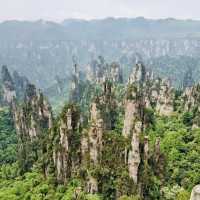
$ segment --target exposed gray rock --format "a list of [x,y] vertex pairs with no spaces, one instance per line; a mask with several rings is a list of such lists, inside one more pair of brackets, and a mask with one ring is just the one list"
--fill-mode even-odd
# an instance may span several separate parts
[[104,125],[102,115],[101,117],[101,112],[98,108],[98,106],[96,102],[93,102],[91,106],[91,111],[90,109],[91,116],[91,120],[90,118],[91,124],[91,126],[88,135],[89,135],[90,153],[90,160],[91,160],[93,164],[97,165],[99,163],[99,159],[101,155],[102,147],[102,138],[104,129]]
[[182,106],[185,112],[191,112],[193,114],[193,118],[192,123],[193,123],[192,127],[193,129],[198,128],[200,127],[200,105],[199,101],[200,97],[200,86],[199,84],[195,85],[196,86],[186,88],[182,96]]
[[[90,109],[90,127],[88,131],[88,135],[84,134],[82,138],[81,146],[82,148],[82,159],[83,157],[82,163],[85,164],[86,160],[87,152],[89,156],[89,166],[93,166],[97,167],[100,162],[102,153],[103,139],[103,135],[105,128],[105,123],[102,116],[100,108],[99,109],[100,104],[99,99],[95,99],[92,103]],[[87,191],[90,193],[94,193],[98,192],[98,183],[97,179],[88,172],[87,183]]]
[[16,98],[16,94],[15,87],[14,83],[10,74],[7,67],[3,65],[1,74],[2,78],[3,88],[3,100],[5,104],[11,104],[12,101]]
[[136,66],[133,72],[130,76],[128,81],[130,85],[131,84],[134,83],[144,84],[146,79],[146,70],[144,64],[142,62],[138,62],[137,64],[136,62]]
[[[55,134],[57,139],[54,141],[53,154],[54,166],[55,164],[57,179],[58,181],[65,182],[70,178],[73,171],[78,165],[75,163],[78,162],[79,164],[79,158],[76,159],[72,157],[73,145],[76,132],[78,130],[79,126],[79,117],[77,108],[73,105],[68,105],[63,112],[57,125],[59,127],[58,128]],[[76,149],[74,150],[78,151],[73,153],[76,154],[79,150]]]
[[160,115],[169,116],[173,113],[173,103],[174,95],[173,88],[171,88],[169,81],[162,80],[160,83],[159,90],[159,95],[157,99],[156,110]]
[[190,200],[200,200],[200,185],[198,185],[194,187],[191,194]]
[[127,137],[131,135],[131,131],[132,131],[134,125],[134,121],[133,116],[135,116],[137,114],[137,110],[134,102],[130,100],[127,100],[125,106],[125,117],[124,119],[123,134],[126,138]]
[[109,80],[115,83],[122,83],[123,81],[122,71],[120,66],[118,63],[114,62],[113,62],[110,64],[106,63],[103,57],[99,56],[97,60],[93,60],[90,64],[87,65],[86,71],[87,71],[86,75],[86,79],[93,83],[102,84],[107,80]]
[[13,102],[12,107],[15,124],[17,132],[21,137],[25,136],[30,138],[31,139],[40,135],[45,129],[47,130],[51,128],[52,126],[52,114],[51,107],[48,102],[40,91],[37,91],[34,85],[28,85],[26,91],[24,103],[24,105],[20,106],[17,105],[16,102]]
[[136,185],[138,182],[138,171],[139,165],[141,161],[140,152],[139,145],[140,147],[140,138],[139,138],[142,131],[142,124],[139,120],[138,122],[136,122],[134,127],[132,131],[131,146],[131,150],[128,155],[128,164],[129,174],[130,176],[133,180]]
[[98,192],[98,183],[96,179],[94,177],[90,176],[88,177],[87,186],[87,192],[93,194]]
[[[173,110],[173,104],[174,92],[169,83],[160,79],[155,79],[151,74],[146,72],[145,66],[141,62],[137,63],[135,68],[129,79],[127,87],[126,97],[125,102],[125,110],[124,125],[122,134],[127,138],[130,138],[131,142],[131,149],[125,149],[125,160],[128,165],[129,175],[137,185],[138,183],[138,174],[140,163],[143,158],[148,164],[149,156],[149,144],[148,137],[144,135],[144,130],[152,123],[151,118],[151,112],[156,111],[161,115],[168,116],[172,114]],[[144,142],[140,141],[141,136],[144,136]],[[158,149],[160,144],[156,144],[156,152]],[[158,152],[158,158],[157,162],[159,162],[160,152]]]
[[150,154],[149,149],[149,140],[148,136],[145,136],[144,139],[144,160],[147,161],[148,161],[149,157],[149,152]]
[[10,73],[7,67],[8,66],[2,66],[1,76],[2,82],[2,90],[3,100],[2,104],[5,105],[11,105],[14,100],[23,100],[27,86],[29,83],[28,79],[25,77],[18,74],[18,72],[14,71],[12,75]]
[[144,87],[146,76],[145,68],[143,64],[139,63],[138,65],[137,63],[135,70],[131,75],[129,79],[128,89],[126,98],[125,103],[125,116],[124,121],[123,134],[126,138],[130,138],[131,142],[131,148],[129,151],[125,149],[126,154],[129,173],[129,175],[133,180],[136,185],[138,182],[138,176],[139,166],[141,161],[140,148],[140,135],[142,134],[144,127],[144,121],[143,123],[144,117],[144,112],[145,104],[144,102],[145,98]]

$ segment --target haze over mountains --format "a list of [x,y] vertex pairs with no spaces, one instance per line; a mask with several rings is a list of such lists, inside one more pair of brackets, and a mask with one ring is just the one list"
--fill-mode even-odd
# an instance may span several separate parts
[[110,18],[90,21],[73,19],[65,20],[61,23],[40,20],[32,22],[28,21],[7,21],[0,24],[0,200],[123,200],[189,200],[200,200],[200,126],[200,21],[168,19],[158,20],[151,20],[140,17],[135,19],[119,18]]
[[108,18],[100,20],[91,20],[65,19],[62,23],[58,23],[47,21],[40,20],[35,22],[25,21],[6,21],[0,24],[1,37],[0,40],[20,40],[24,41],[29,40],[72,40],[131,40],[149,38],[173,38],[198,37],[200,32],[200,21],[188,20],[178,20],[170,18],[158,20],[146,19],[142,17],[129,19],[127,18]]
[[[170,63],[165,62],[164,71],[161,70],[161,74],[168,74],[168,68],[174,64],[174,58],[179,61],[179,56],[184,56],[196,59],[197,64],[199,59],[200,39],[200,21],[168,19],[156,20],[147,19],[141,17],[132,19],[124,18],[108,18],[100,20],[92,20],[88,21],[84,20],[70,19],[65,20],[61,23],[50,22],[41,20],[33,22],[27,21],[5,21],[0,24],[0,61],[1,65],[6,64],[10,70],[16,70],[29,78],[34,83],[41,88],[47,88],[53,85],[55,81],[55,75],[63,79],[69,75],[72,65],[72,57],[76,56],[82,70],[84,70],[86,65],[93,59],[100,55],[110,62],[114,60],[119,61],[126,71],[126,64],[133,65],[138,54],[149,63],[157,63],[156,67],[160,69],[160,59],[169,61],[172,57],[173,59]],[[175,77],[178,74],[170,74]],[[195,65],[195,70],[199,67]],[[184,69],[181,74],[185,72]]]

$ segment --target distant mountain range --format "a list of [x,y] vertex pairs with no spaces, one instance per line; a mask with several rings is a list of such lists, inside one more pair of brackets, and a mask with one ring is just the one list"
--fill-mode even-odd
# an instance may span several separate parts
[[[100,20],[85,20],[69,19],[65,20],[61,23],[40,20],[32,22],[30,21],[7,21],[0,23],[0,65],[7,65],[11,72],[15,70],[29,78],[29,80],[41,88],[48,88],[54,85],[56,76],[65,80],[70,74],[72,67],[72,57],[76,56],[79,66],[84,70],[86,65],[93,59],[101,55],[109,62],[114,61],[120,62],[127,74],[127,65],[131,68],[138,54],[149,63],[158,63],[154,68],[160,68],[161,74],[165,74],[169,67],[174,72],[170,59],[176,57],[175,60],[179,60],[179,56],[184,56],[196,58],[200,61],[200,21],[168,19],[157,20],[147,19],[140,17],[131,19],[125,18],[108,18]],[[197,63],[196,69],[200,69]]]
[[65,20],[61,23],[57,23],[46,21],[41,20],[33,22],[27,21],[6,21],[0,24],[0,41],[11,40],[77,40],[129,40],[149,38],[175,38],[196,37],[200,37],[200,21],[188,20],[178,20],[170,18],[168,19],[162,19],[158,20],[146,19],[142,17],[130,19],[126,18],[108,18],[100,20],[91,20],[89,21],[85,20],[69,19]]

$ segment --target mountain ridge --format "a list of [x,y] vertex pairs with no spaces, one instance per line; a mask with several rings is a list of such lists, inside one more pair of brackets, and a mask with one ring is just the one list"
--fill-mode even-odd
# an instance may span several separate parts
[[[89,20],[77,19],[68,19],[64,20],[60,23],[49,21],[42,20],[30,21],[20,21],[16,20],[6,21],[0,23],[0,33],[2,40],[29,40],[31,37],[31,40],[96,40],[124,40],[122,39],[129,40],[148,38],[183,38],[187,37],[192,38],[198,38],[200,34],[200,21],[196,20],[180,20],[171,18],[154,20],[155,19],[148,19],[141,17],[135,18],[110,18]],[[19,34],[20,31],[27,34]],[[13,29],[14,31],[15,34],[13,36]]]

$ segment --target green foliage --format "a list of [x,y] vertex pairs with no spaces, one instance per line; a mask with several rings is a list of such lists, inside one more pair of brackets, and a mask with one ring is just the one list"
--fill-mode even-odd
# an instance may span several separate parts
[[183,189],[183,190],[180,191],[177,195],[177,200],[188,200],[190,197],[190,193],[187,191]]
[[127,196],[123,196],[118,199],[119,200],[139,200],[141,199],[137,196],[133,196],[129,197]]
[[16,161],[16,157],[17,141],[16,133],[14,129],[14,124],[13,126],[11,115],[8,109],[6,108],[0,108],[0,165],[8,163],[12,163]]
[[183,115],[183,123],[187,126],[192,126],[193,122],[193,113],[189,112],[185,112]]
[[162,189],[163,197],[164,199],[169,200],[187,200],[191,197],[190,196],[189,192],[188,192],[183,188],[177,185],[172,186],[165,187]]
[[[151,142],[154,143],[156,137],[160,137],[161,141],[161,150],[164,155],[166,159],[165,164],[164,180],[166,185],[170,188],[170,186],[174,186],[178,185],[187,190],[187,191],[191,191],[192,187],[193,187],[200,182],[200,157],[199,159],[200,151],[200,129],[191,130],[191,114],[186,112],[183,116],[179,115],[173,117],[167,117],[157,118],[156,123],[154,129],[149,132]],[[190,126],[190,128],[187,127]]]
[[[97,195],[86,194],[82,189],[79,180],[75,180],[75,179],[66,186],[62,185],[55,186],[55,185],[51,183],[50,179],[45,179],[42,174],[38,173],[37,171],[33,171],[25,174],[22,177],[20,176],[16,178],[10,179],[5,178],[1,176],[0,177],[0,199],[3,200],[38,200],[101,200],[101,198]],[[1,168],[0,173],[1,174],[2,174],[2,170]]]
[[135,189],[133,181],[129,176],[127,167],[124,162],[124,148],[128,148],[130,144],[129,145],[128,139],[126,139],[121,135],[115,131],[112,131],[104,133],[103,138],[103,148],[101,159],[101,163],[100,165],[95,167],[94,169],[99,185],[99,190],[102,195],[103,195],[103,199],[111,200],[116,199],[116,195],[121,195],[125,194],[130,195],[135,193],[136,191],[136,187]]
[[132,85],[128,85],[126,95],[127,95],[127,99],[129,99],[133,100],[137,97],[135,96],[134,96],[137,92],[137,87],[135,85],[131,84]]
[[[139,168],[139,186],[134,184],[133,180],[130,178],[126,161],[126,150],[130,150],[130,138],[126,139],[122,135],[124,112],[120,106],[111,108],[111,105],[100,104],[100,109],[105,119],[113,118],[114,124],[111,131],[104,131],[103,136],[102,151],[99,156],[99,165],[94,165],[88,162],[83,166],[81,166],[80,150],[82,131],[82,127],[78,126],[80,118],[80,112],[87,111],[93,94],[102,94],[102,89],[95,86],[89,86],[84,89],[88,90],[86,96],[79,102],[80,106],[73,104],[67,104],[61,113],[58,117],[50,134],[44,131],[36,138],[30,141],[28,138],[21,138],[18,144],[18,156],[17,153],[17,141],[10,114],[6,109],[0,111],[0,195],[0,199],[25,200],[112,200],[116,200],[119,196],[119,200],[140,200],[137,195],[140,191],[143,195],[142,199],[149,200],[185,200],[189,198],[189,194],[193,186],[200,182],[200,129],[192,130],[192,125],[194,121],[194,112],[181,113],[181,110],[178,110],[179,104],[176,104],[178,112],[169,117],[160,117],[155,115],[153,109],[144,108],[144,123],[150,125],[140,136],[140,146],[141,160]],[[52,160],[52,154],[53,150],[61,150],[59,131],[61,120],[66,121],[69,107],[72,112],[72,131],[67,131],[69,146],[68,151],[70,159],[68,168],[73,167],[72,163],[74,163],[73,175],[68,177],[68,182],[62,185],[57,182],[54,174],[55,170]],[[85,178],[89,172],[98,182],[99,195],[86,194],[85,189],[86,183]],[[150,159],[146,159],[143,153],[144,139],[145,135],[149,136],[150,148]],[[160,156],[163,162],[161,163],[155,159],[155,144],[156,138],[160,138]],[[123,98],[123,87],[120,86],[115,88],[116,97],[120,102]],[[128,99],[134,99],[134,92],[137,88],[131,85],[128,90]],[[51,175],[47,177],[43,176],[47,166]],[[87,129],[88,123],[82,126]],[[177,94],[177,102],[180,95],[181,94]],[[18,162],[16,162],[16,154],[18,157]],[[88,116],[88,112],[83,114]],[[26,109],[32,109],[27,106]]]
[[147,124],[154,125],[155,121],[155,118],[153,109],[149,108],[145,108],[144,110],[145,122]]

